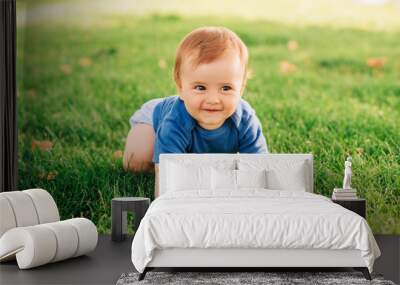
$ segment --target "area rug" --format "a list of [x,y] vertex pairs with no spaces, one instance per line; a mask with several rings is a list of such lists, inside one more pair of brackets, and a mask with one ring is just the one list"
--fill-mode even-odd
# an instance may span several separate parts
[[155,284],[160,285],[167,284],[178,285],[189,284],[221,284],[225,285],[240,284],[265,284],[269,285],[282,284],[286,285],[303,284],[326,284],[330,285],[363,284],[395,285],[393,281],[385,280],[381,274],[372,274],[373,281],[366,280],[361,272],[163,272],[151,271],[146,274],[145,279],[138,281],[139,273],[125,273],[121,275],[116,284],[121,285],[148,284]]

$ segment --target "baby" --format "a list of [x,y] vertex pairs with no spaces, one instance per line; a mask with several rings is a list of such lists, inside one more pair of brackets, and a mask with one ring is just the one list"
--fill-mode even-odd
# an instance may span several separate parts
[[174,70],[174,78],[179,95],[153,99],[145,103],[130,118],[131,129],[127,137],[123,161],[124,169],[136,172],[144,171],[155,172],[155,198],[158,198],[158,172],[159,154],[167,153],[267,153],[268,151],[261,124],[253,108],[242,97],[247,80],[248,50],[239,37],[229,29],[222,27],[202,27],[194,30],[184,38],[177,49]]

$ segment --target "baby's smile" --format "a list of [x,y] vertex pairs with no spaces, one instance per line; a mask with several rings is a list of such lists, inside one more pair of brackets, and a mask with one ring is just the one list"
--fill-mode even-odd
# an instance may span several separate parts
[[223,109],[202,109],[205,111],[213,113],[214,112],[218,112],[222,110]]

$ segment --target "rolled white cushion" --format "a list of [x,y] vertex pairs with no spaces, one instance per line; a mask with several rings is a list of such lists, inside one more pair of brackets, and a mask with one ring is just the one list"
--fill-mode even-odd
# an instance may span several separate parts
[[42,265],[50,262],[53,258],[56,252],[57,244],[56,238],[52,230],[41,225],[34,225],[36,226],[20,227],[14,228],[6,232],[0,239],[0,260],[6,257],[11,258],[9,257],[16,254],[17,262],[20,269],[26,269]]
[[70,223],[65,223],[65,221],[43,224],[44,227],[47,227],[52,230],[56,237],[57,247],[55,255],[51,262],[55,262],[69,258],[74,255],[78,248],[78,234],[75,229],[72,229]]
[[78,247],[76,252],[73,257],[85,254],[95,249],[97,245],[98,239],[98,234],[97,229],[94,223],[88,219],[84,218],[75,218],[63,221],[63,222],[71,224],[77,231],[78,235]]
[[38,216],[33,202],[29,195],[21,191],[11,191],[9,192],[4,192],[0,194],[1,196],[6,198],[9,202],[13,211],[15,218],[17,227],[23,227],[28,226],[35,225],[39,223]]
[[83,218],[75,218],[63,221],[26,227],[17,227],[6,232],[0,239],[0,261],[7,260],[11,257],[16,254],[16,258],[20,269],[26,269],[42,265],[47,263],[54,262],[85,254],[96,248],[98,237],[96,226],[90,220]]
[[52,196],[46,190],[40,189],[28,189],[21,192],[28,194],[34,203],[35,208],[38,215],[39,224],[55,222],[60,220],[58,209],[56,204]]
[[0,237],[6,232],[10,229],[17,227],[16,223],[15,216],[9,201],[4,197],[0,194]]
[[50,194],[46,190],[40,189],[29,189],[22,191],[13,191],[0,193],[0,211],[1,215],[0,224],[0,237],[8,230],[15,227],[27,226],[58,221],[60,220],[59,214],[56,203]]

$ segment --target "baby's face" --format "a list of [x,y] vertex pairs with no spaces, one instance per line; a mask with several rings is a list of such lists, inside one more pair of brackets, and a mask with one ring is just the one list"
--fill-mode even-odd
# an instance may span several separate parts
[[182,62],[180,75],[181,81],[181,85],[179,89],[179,96],[184,102],[186,109],[202,128],[211,130],[220,127],[224,122],[228,118],[234,113],[241,96],[241,90],[244,74],[244,67],[240,60],[238,53],[233,50],[228,50],[224,55],[212,62],[198,65],[197,67],[193,67],[188,59]]

